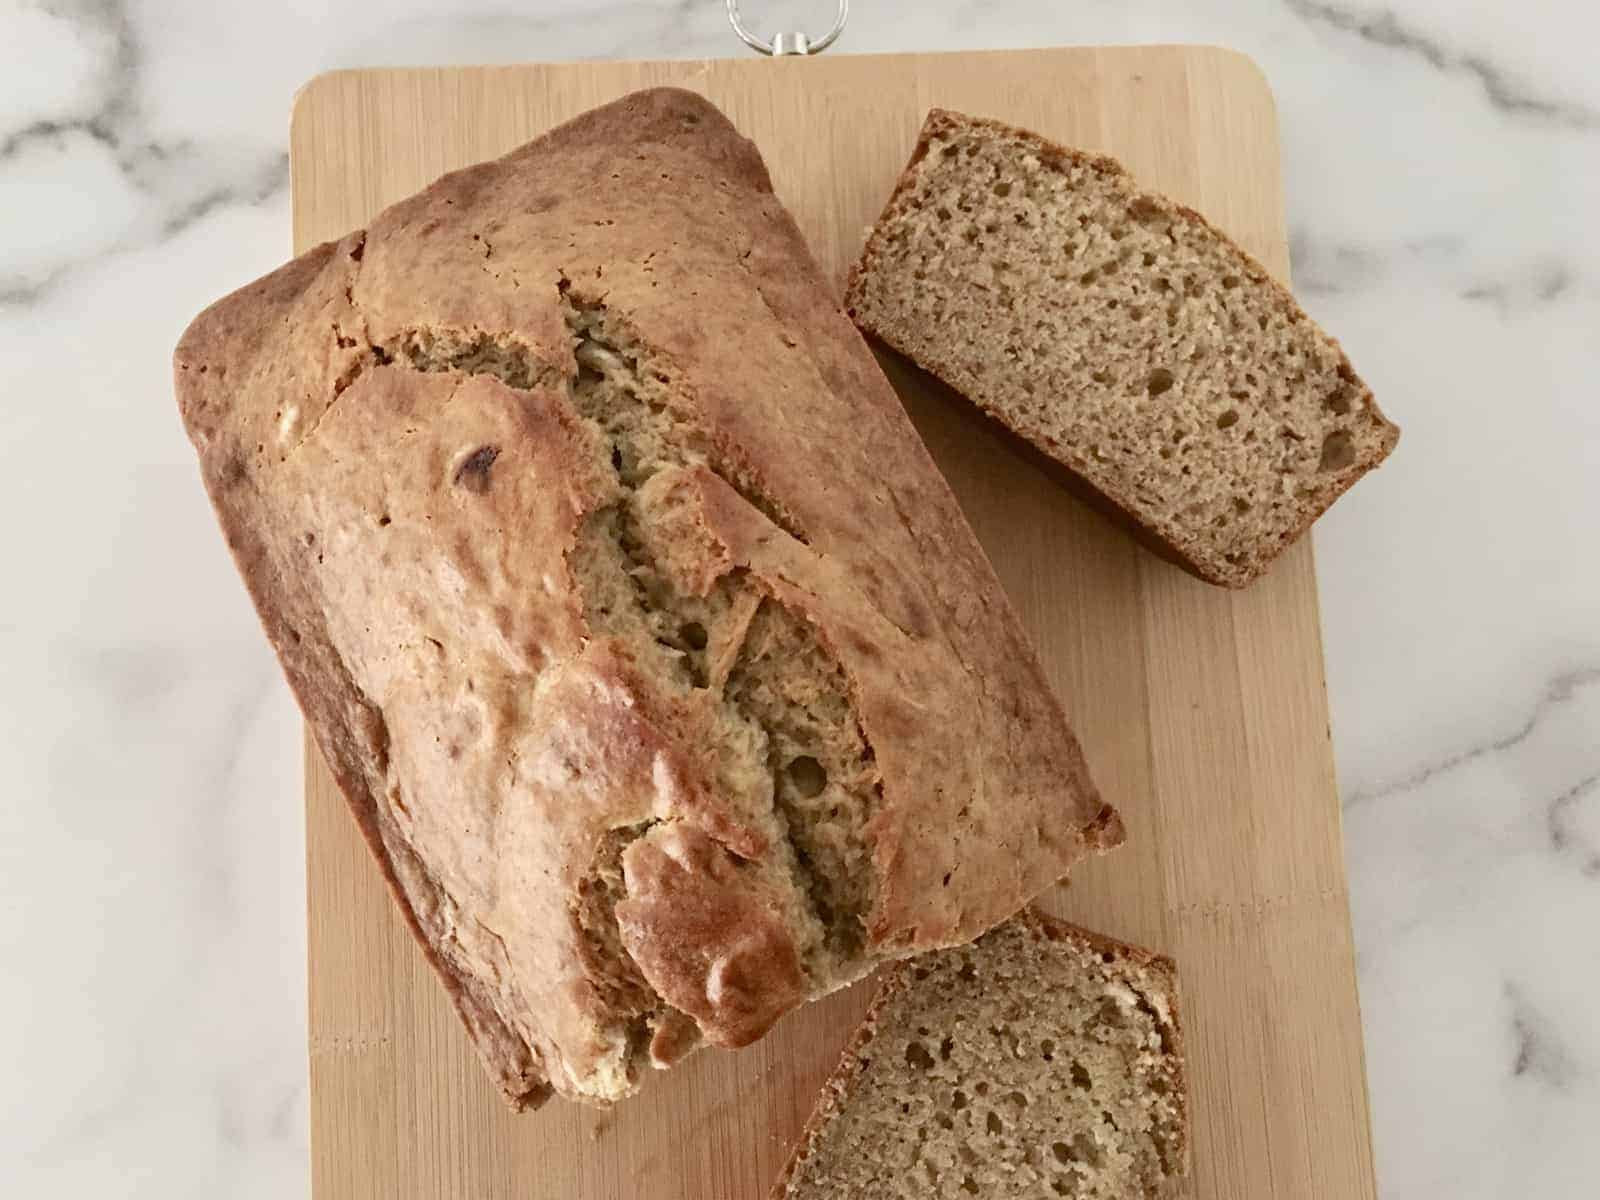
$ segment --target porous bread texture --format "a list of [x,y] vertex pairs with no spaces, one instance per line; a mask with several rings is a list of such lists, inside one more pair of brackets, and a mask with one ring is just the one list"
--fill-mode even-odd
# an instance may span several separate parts
[[1399,438],[1336,341],[1320,330],[1263,267],[1193,211],[1140,188],[1114,160],[1070,150],[1008,125],[936,109],[929,115],[912,158],[850,277],[845,303],[856,323],[951,386],[1069,471],[1093,499],[1129,518],[1155,548],[1209,582],[1236,587],[1252,582],[1349,486],[1388,455]]
[[224,533],[315,736],[401,907],[508,1101],[526,1107],[554,1092],[604,1104],[635,1091],[643,1065],[669,1066],[700,1042],[742,1047],[798,1003],[843,985],[881,960],[968,940],[1009,915],[1084,855],[1119,843],[1122,825],[1095,792],[1076,741],[980,548],[864,344],[836,306],[752,147],[700,96],[657,88],[597,109],[500,160],[449,175],[343,240],[319,247],[203,312],[182,339],[175,361],[180,406]]
[[1174,966],[1170,960],[1087,932],[1029,910],[969,945],[892,965],[856,1038],[831,1079],[774,1195],[774,1200],[965,1200],[972,1195],[997,1200],[1117,1200],[1168,1195],[1187,1170],[1187,1095]]

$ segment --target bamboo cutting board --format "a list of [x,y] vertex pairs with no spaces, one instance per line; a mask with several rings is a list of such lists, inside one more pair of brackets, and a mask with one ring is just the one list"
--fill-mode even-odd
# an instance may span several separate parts
[[[1096,929],[1174,954],[1180,965],[1193,1093],[1194,1195],[1227,1198],[1372,1197],[1373,1187],[1361,1038],[1311,549],[1302,543],[1255,589],[1235,595],[1200,584],[1135,547],[1126,535],[1073,501],[1028,457],[919,374],[885,363],[1025,620],[1083,741],[1100,787],[1128,823],[1127,846],[1082,868],[1048,905]],[[625,63],[339,73],[315,79],[298,97],[291,134],[296,249],[339,235],[448,170],[499,154],[585,109],[642,86],[672,82],[704,92],[761,146],[775,183],[828,272],[841,277],[909,152],[926,108],[935,104],[1010,120],[1077,146],[1116,154],[1142,179],[1205,212],[1281,276],[1288,276],[1273,103],[1262,76],[1244,57],[1211,48],[1134,48],[878,57]],[[314,746],[307,769],[312,1171],[316,1198],[753,1200],[764,1195],[870,992],[864,984],[789,1017],[761,1044],[738,1054],[704,1050],[608,1114],[556,1100],[534,1114],[512,1116],[485,1079],[452,1010],[398,917]]]

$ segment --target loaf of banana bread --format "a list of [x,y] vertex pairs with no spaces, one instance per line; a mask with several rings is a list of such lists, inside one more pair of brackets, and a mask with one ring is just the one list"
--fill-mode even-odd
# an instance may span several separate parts
[[1068,723],[982,551],[868,350],[831,295],[752,147],[711,104],[686,91],[642,91],[580,117],[499,160],[460,171],[207,309],[184,335],[174,362],[180,407],[223,530],[296,696],[396,898],[507,1099],[521,1107],[557,1092],[604,1104],[633,1090],[642,1064],[668,1065],[702,1040],[734,1048],[759,1037],[787,1009],[863,975],[876,961],[969,940],[1007,917],[1084,855],[1120,841],[1120,820],[1097,796]]

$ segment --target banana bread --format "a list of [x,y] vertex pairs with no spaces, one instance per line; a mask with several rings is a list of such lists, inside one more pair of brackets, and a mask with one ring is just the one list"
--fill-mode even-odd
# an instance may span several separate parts
[[1169,1195],[1187,1171],[1188,1103],[1174,965],[1168,960],[1027,910],[973,944],[891,966],[854,1041],[823,1093],[805,1133],[774,1193],[774,1200],[875,1200],[941,1198],[1128,1200]]
[[184,335],[174,361],[179,404],[220,523],[295,694],[396,898],[507,1099],[521,1107],[557,1092],[604,1104],[632,1091],[642,1064],[667,1065],[702,1040],[734,1048],[760,1036],[785,1010],[861,975],[879,960],[969,940],[1008,916],[1086,853],[1116,845],[1122,826],[1093,788],[1078,746],[988,562],[867,348],[829,293],[752,145],[698,95],[664,88],[635,94],[584,115],[500,160],[460,171],[207,309]]
[[1209,582],[1236,587],[1250,583],[1342,493],[1389,454],[1399,437],[1335,341],[1320,330],[1264,268],[1192,210],[1140,189],[1114,160],[1067,149],[1008,125],[936,109],[928,116],[913,156],[850,276],[845,305],[859,325],[948,384],[1064,468],[1080,493],[1130,520],[1151,546]]

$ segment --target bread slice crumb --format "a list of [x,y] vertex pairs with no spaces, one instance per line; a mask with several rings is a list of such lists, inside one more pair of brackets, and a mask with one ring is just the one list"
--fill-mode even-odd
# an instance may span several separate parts
[[773,1200],[964,1197],[1102,1200],[1165,1196],[1187,1172],[1188,1099],[1173,961],[1027,910],[973,944],[900,962],[889,969],[861,1027],[824,1091],[795,1153],[773,1192]]
[[1250,583],[1343,492],[1390,453],[1399,438],[1336,341],[1318,328],[1267,270],[1193,210],[1141,189],[1115,160],[1068,149],[1002,123],[935,109],[928,116],[914,154],[849,279],[845,304],[857,324],[947,383],[1066,469],[1089,498],[1130,520],[1149,545],[1207,581],[1234,588]]

